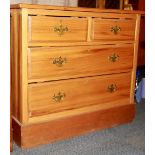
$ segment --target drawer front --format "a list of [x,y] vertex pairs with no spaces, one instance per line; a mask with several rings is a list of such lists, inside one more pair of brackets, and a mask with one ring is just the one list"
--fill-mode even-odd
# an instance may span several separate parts
[[94,19],[93,23],[94,29],[93,40],[97,41],[98,40],[116,40],[135,40],[135,30],[136,20],[122,19]]
[[29,113],[29,117],[32,117],[44,115],[55,113],[63,111],[71,110],[96,104],[103,104],[105,103],[114,101],[119,100],[120,105],[121,104],[121,100],[125,99],[129,99],[130,93],[130,84],[131,74],[129,73],[121,73],[123,74],[118,74],[102,76],[83,78],[74,79],[68,80],[64,80],[52,82],[48,82],[37,84],[29,84],[28,91],[29,91],[28,96]]
[[85,18],[80,18],[54,17],[47,17],[29,16],[29,20],[28,41],[31,42],[44,42],[49,43],[54,41],[58,42],[57,41],[61,42],[61,41],[65,42],[70,41],[70,42],[79,41],[86,41],[87,35],[87,19]]
[[79,77],[90,76],[95,75],[99,75],[116,72],[121,72],[119,71],[124,70],[132,68],[133,62],[133,53],[134,49],[133,45],[115,46],[114,45],[110,47],[109,46],[89,47],[79,47],[75,48],[71,47],[61,48],[33,48],[29,50],[28,63],[28,70],[29,80],[34,82],[38,80],[40,81],[44,81],[61,79],[65,79]]

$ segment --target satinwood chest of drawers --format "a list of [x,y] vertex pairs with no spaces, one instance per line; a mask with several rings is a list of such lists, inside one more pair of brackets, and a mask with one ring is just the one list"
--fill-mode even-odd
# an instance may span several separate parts
[[92,131],[110,127],[132,121],[135,115],[134,94],[135,76],[137,60],[137,54],[139,35],[139,29],[141,12],[129,11],[124,11],[81,8],[61,7],[48,6],[42,5],[19,4],[11,6],[11,90],[11,95],[13,114],[13,137],[17,144],[24,148],[30,147],[55,141]]

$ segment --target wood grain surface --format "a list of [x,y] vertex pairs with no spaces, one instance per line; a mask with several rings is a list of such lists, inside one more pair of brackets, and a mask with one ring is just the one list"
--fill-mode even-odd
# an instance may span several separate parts
[[133,104],[128,104],[130,105],[121,106],[109,109],[104,110],[100,110],[89,113],[86,113],[72,117],[64,117],[63,119],[59,119],[42,123],[24,126],[22,126],[15,121],[13,121],[14,133],[14,140],[15,138],[17,144],[23,148],[26,148],[35,147],[38,145],[50,143],[56,141],[65,139],[71,137],[76,136],[90,132],[107,128],[112,127],[132,121],[135,115],[135,105]]
[[[131,74],[129,73],[123,73],[125,74],[120,74],[101,76],[85,78],[74,79],[70,80],[64,80],[56,82],[49,82],[37,84],[30,84],[28,88],[29,94],[28,99],[29,99],[28,103],[29,107],[29,117],[34,117],[43,115],[47,115],[51,113],[55,113],[66,110],[71,110],[79,108],[85,106],[90,106],[94,104],[103,104],[109,102],[113,100],[119,100],[120,104],[122,103],[120,99],[128,98],[128,102],[129,102],[130,96],[130,80]],[[64,94],[65,94],[64,98],[59,102],[55,101],[53,98],[54,95],[58,96],[59,92],[63,95]],[[117,89],[113,92],[109,92],[108,87],[112,85],[112,84],[116,85]]]
[[[87,27],[88,22],[86,18],[79,18],[61,17],[51,17],[43,16],[45,17],[34,16],[30,16],[28,20],[29,22],[29,33],[28,38],[29,36],[29,42],[50,42],[57,41],[61,42],[61,41],[65,42],[70,41],[70,42],[79,41],[86,41],[87,37],[86,35],[87,33]],[[63,32],[62,35],[59,34],[61,30],[62,29]],[[55,28],[60,29],[60,30],[55,32]]]
[[26,4],[19,3],[19,4],[10,5],[12,6],[9,8],[14,9],[20,9],[24,8],[37,10],[38,9],[51,10],[49,11],[53,10],[57,10],[70,11],[87,12],[92,12],[96,13],[94,12],[99,13],[101,12],[106,13],[118,13],[123,14],[121,13],[126,14],[144,14],[144,11],[137,11],[137,10],[135,11],[127,10],[109,9],[103,9],[93,8],[73,7],[59,6],[43,5],[28,4],[24,3]]
[[[134,49],[132,44],[127,44],[129,45],[123,45],[117,46],[118,45],[93,46],[95,47],[91,46],[70,47],[38,48],[33,48],[29,49],[28,56],[28,72],[29,82],[45,81],[63,79],[82,77],[89,76],[108,74],[115,73],[119,73],[123,70],[131,69],[133,64],[133,57]],[[118,57],[114,63],[110,58],[113,57],[114,56]],[[55,60],[59,61],[55,64],[54,62]]]
[[[135,28],[136,20],[120,19],[95,19],[94,18],[93,23],[94,29],[93,27],[94,33],[94,38],[92,39],[97,40],[134,40],[135,36]],[[117,26],[119,29],[120,27],[120,31],[116,32],[118,33],[116,34],[110,30],[115,27]],[[130,22],[130,27],[129,25]]]

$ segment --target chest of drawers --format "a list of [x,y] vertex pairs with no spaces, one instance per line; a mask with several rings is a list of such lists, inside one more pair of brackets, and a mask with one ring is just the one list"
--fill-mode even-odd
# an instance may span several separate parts
[[38,145],[43,144],[92,131],[110,127],[132,121],[135,115],[134,94],[135,75],[137,62],[137,54],[139,34],[140,16],[140,12],[80,8],[60,7],[37,5],[20,4],[11,6],[11,90],[11,97],[13,113],[13,135],[15,142],[23,148],[32,147]]

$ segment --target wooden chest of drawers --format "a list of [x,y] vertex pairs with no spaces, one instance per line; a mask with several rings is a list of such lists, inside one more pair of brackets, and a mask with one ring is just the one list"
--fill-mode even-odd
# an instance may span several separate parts
[[60,7],[37,5],[19,4],[11,6],[11,72],[12,82],[11,91],[13,114],[13,133],[14,139],[21,147],[25,148],[47,143],[87,132],[101,129],[132,121],[135,113],[134,96],[135,73],[137,62],[137,54],[139,34],[140,16],[141,12],[109,10],[95,9]]

